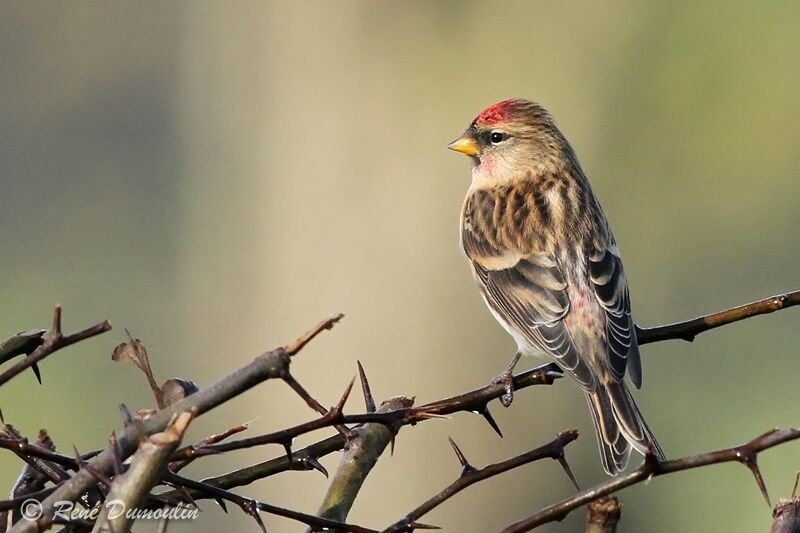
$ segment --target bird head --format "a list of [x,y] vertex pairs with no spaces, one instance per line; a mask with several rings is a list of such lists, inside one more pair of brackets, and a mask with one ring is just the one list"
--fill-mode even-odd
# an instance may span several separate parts
[[571,149],[548,112],[539,104],[523,99],[508,99],[493,105],[482,112],[474,119],[462,136],[446,147],[471,157],[475,168],[487,162],[491,168],[502,167],[509,169],[520,169],[531,170],[535,167],[553,165],[565,160],[565,156],[571,155]]

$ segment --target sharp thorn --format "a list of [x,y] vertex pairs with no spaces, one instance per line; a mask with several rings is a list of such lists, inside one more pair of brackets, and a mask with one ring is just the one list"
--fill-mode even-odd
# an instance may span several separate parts
[[765,485],[761,472],[757,462],[757,454],[752,452],[740,452],[741,459],[739,460],[750,470],[754,477],[760,491],[769,507],[772,507],[766,486]]
[[228,512],[227,506],[224,500],[220,498],[214,498],[217,504],[221,507],[223,511],[227,514]]
[[556,458],[569,478],[575,487],[576,491],[580,491],[581,490],[569,465],[567,461],[563,452]]
[[41,386],[42,382],[41,373],[38,364],[34,363],[31,367],[32,370],[38,382]]
[[84,469],[90,473],[96,480],[101,482],[110,488],[112,481],[101,472],[91,466],[83,460],[76,446],[73,445],[77,465],[79,470]]
[[441,527],[433,525],[416,522],[412,522],[414,523],[409,524],[409,531],[420,530],[440,530]]
[[447,437],[462,467],[462,475],[464,475],[475,470],[470,464],[461,450],[452,438],[453,437]]
[[246,513],[250,515],[256,522],[260,528],[263,533],[267,533],[267,531],[264,523],[260,516],[259,509],[256,503],[252,500],[244,505],[244,509]]
[[365,372],[362,365],[360,361],[357,361],[358,370],[364,399],[367,413],[372,413],[376,411],[376,405],[373,397],[371,391]]
[[291,445],[291,440],[284,442],[283,445],[287,458],[290,464],[293,460],[293,457]]
[[73,449],[75,453],[75,458],[77,469],[76,467],[76,472],[85,467],[85,463],[81,456],[76,446],[74,445],[73,444]]
[[477,413],[483,416],[484,418],[494,431],[503,439],[503,434],[499,427],[497,423],[490,412],[486,403]]
[[317,458],[312,456],[305,457],[305,462],[314,469],[320,472],[328,479],[329,476],[327,469],[319,462]]
[[181,485],[173,485],[191,504],[199,510],[200,509],[196,501],[185,487]]
[[334,410],[335,413],[341,413],[346,402],[351,392],[354,385],[355,380],[355,376],[354,376],[341,397]]
[[467,467],[468,463],[463,453],[455,442],[451,437],[447,437],[462,467]]

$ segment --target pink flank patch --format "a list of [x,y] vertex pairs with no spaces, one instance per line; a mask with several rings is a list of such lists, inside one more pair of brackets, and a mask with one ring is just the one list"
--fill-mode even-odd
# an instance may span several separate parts
[[599,327],[594,302],[593,295],[585,291],[571,287],[567,290],[570,298],[570,310],[565,319],[565,321],[569,327],[578,327],[593,331]]
[[505,121],[508,116],[510,111],[513,106],[514,100],[510,99],[495,104],[488,108],[478,115],[476,122],[489,126]]

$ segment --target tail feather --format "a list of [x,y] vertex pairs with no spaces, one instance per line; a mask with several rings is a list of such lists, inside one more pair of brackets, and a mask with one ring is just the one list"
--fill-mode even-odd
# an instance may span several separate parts
[[587,401],[594,425],[603,468],[608,475],[615,475],[624,470],[628,463],[630,452],[630,446],[620,431],[614,415],[610,400],[606,392],[602,387],[598,387],[595,391],[586,393]]
[[642,414],[638,408],[629,390],[624,382],[616,382],[606,385],[606,389],[609,395],[614,413],[621,430],[630,443],[640,454],[644,455],[650,452],[660,461],[666,460],[665,454],[653,435]]
[[594,424],[604,470],[610,475],[616,475],[626,467],[629,459],[631,447],[644,456],[650,450],[660,460],[666,460],[663,451],[655,439],[624,382],[619,382],[597,387],[595,391],[585,393]]

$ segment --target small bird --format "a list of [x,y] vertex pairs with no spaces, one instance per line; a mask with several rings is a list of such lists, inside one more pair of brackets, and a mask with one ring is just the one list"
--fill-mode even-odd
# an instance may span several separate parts
[[666,459],[623,379],[626,374],[637,389],[641,387],[642,375],[639,350],[630,307],[629,291],[618,248],[605,216],[570,145],[542,105],[523,99],[511,99],[495,104],[478,115],[462,136],[447,147],[467,155],[472,159],[472,180],[461,212],[461,243],[483,298],[494,317],[517,342],[518,352],[507,368],[496,380],[506,385],[505,406],[512,400],[512,370],[522,355],[546,355],[573,378],[584,391],[595,428],[604,470],[614,476],[626,468],[632,447],[643,455],[650,453],[661,462]]

